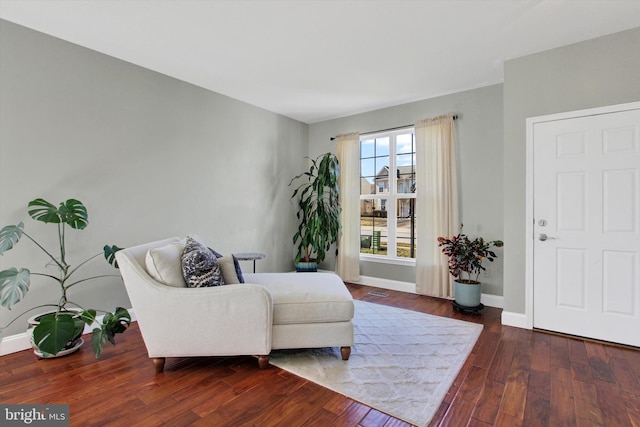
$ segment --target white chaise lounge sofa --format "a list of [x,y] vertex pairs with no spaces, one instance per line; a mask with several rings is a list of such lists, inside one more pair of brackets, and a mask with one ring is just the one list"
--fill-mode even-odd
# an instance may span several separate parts
[[[332,273],[266,273],[244,274],[245,283],[201,288],[180,287],[177,283],[181,273],[180,242],[185,240],[177,237],[128,248],[117,252],[116,257],[148,354],[152,359],[157,372],[163,372],[166,357],[257,355],[260,368],[267,367],[271,349],[340,347],[342,360],[348,360],[353,342],[353,323],[354,306],[351,295],[339,276]],[[153,278],[148,271],[147,257],[151,249],[162,249],[164,256],[160,281]]]

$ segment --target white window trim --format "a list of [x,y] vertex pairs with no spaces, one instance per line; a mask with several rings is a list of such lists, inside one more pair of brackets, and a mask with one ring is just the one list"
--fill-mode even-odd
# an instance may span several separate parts
[[369,262],[387,264],[401,265],[406,266],[411,266],[415,267],[416,263],[415,258],[395,257],[388,256],[382,255],[368,254],[364,254],[360,253],[360,261],[365,262]]
[[[389,192],[365,195],[360,194],[360,200],[387,199],[387,221],[391,218],[397,219],[397,203],[398,199],[405,199],[416,198],[416,193],[397,193],[397,174],[391,172],[397,169],[396,163],[397,161],[396,137],[410,132],[415,134],[415,130],[414,126],[410,126],[391,131],[373,133],[360,135],[360,141],[388,137],[390,138],[389,151]],[[397,250],[396,227],[391,228],[387,227],[388,231],[387,240],[387,255],[366,254],[360,253],[360,261],[369,262],[410,266],[416,266],[415,258],[408,258],[389,255],[388,254],[397,254]],[[390,189],[394,189],[393,194]]]

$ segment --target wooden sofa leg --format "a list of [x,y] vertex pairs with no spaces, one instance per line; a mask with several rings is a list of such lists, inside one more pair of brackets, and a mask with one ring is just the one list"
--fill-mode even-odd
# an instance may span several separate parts
[[166,359],[163,357],[161,358],[153,358],[153,364],[155,368],[156,373],[162,373],[164,368],[165,362]]
[[340,350],[341,352],[342,360],[348,360],[350,356],[351,352],[351,347],[347,346],[343,346]]
[[259,355],[258,358],[258,363],[259,369],[264,369],[268,366],[269,362],[269,355]]

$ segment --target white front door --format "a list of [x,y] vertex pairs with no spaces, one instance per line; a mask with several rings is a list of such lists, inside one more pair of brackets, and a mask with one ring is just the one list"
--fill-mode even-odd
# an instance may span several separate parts
[[533,327],[636,346],[640,346],[640,108],[624,111],[538,122],[533,123],[533,278]]

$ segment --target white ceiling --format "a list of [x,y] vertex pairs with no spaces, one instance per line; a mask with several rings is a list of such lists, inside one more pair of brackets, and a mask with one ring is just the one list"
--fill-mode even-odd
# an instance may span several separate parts
[[22,25],[307,123],[312,123],[502,82],[504,61],[513,58],[640,26],[640,0],[557,0],[535,1],[512,0],[350,1],[312,1],[116,0],[0,0],[0,17]]

